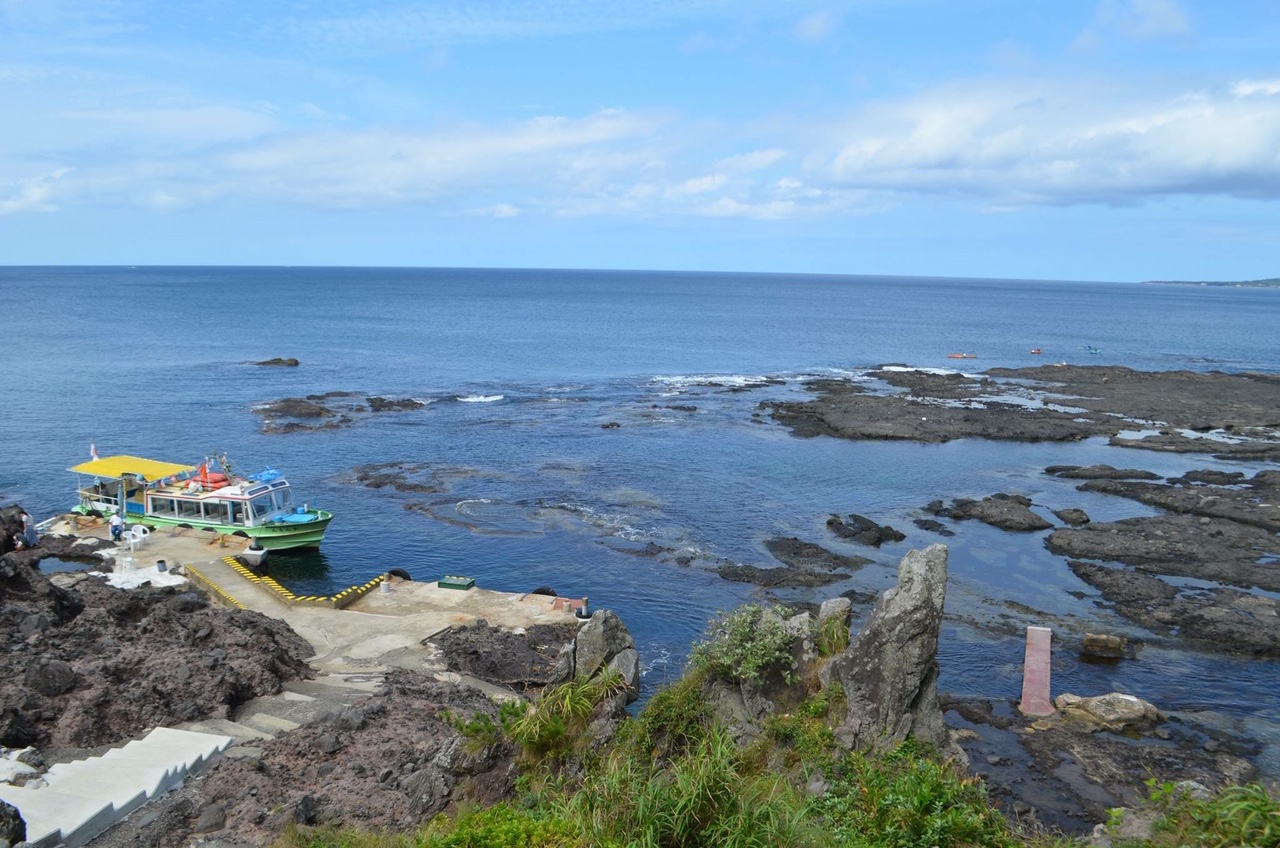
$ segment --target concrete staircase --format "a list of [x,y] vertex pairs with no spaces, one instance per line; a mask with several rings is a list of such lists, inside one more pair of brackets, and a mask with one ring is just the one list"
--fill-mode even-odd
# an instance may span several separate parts
[[230,745],[233,737],[160,727],[145,736],[97,757],[52,765],[39,782],[20,787],[0,783],[0,798],[17,808],[27,825],[27,841],[38,848],[61,845],[71,848],[82,846],[148,801],[173,788]]
[[262,742],[328,714],[338,712],[370,696],[383,681],[382,673],[330,673],[317,680],[290,681],[279,694],[254,699],[238,707],[233,720],[211,719],[186,723],[174,728],[155,728],[144,738],[85,760],[55,764],[38,780],[21,787],[0,783],[0,798],[18,809],[27,825],[27,841],[37,848],[80,848],[143,805],[177,786],[215,756],[260,756]]

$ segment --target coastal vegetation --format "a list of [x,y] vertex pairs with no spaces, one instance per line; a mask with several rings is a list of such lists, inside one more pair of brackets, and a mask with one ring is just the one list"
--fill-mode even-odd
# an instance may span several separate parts
[[[453,719],[473,745],[518,744],[521,772],[514,797],[486,807],[461,802],[455,816],[440,814],[415,833],[375,834],[352,829],[291,827],[275,844],[276,848],[671,848],[773,848],[778,845],[835,848],[1018,848],[1056,848],[1072,841],[1007,817],[991,803],[984,782],[911,737],[880,754],[843,749],[833,732],[845,713],[845,694],[838,682],[823,686],[814,675],[798,675],[784,616],[752,604],[713,620],[681,679],[656,693],[634,718],[626,720],[608,744],[594,746],[590,720],[624,685],[613,673],[551,687],[529,707],[503,706],[496,721]],[[1126,837],[1122,824],[1131,811],[1116,811],[1108,828],[1113,845],[1128,848],[1170,848],[1177,845],[1276,845],[1280,836],[1280,797],[1261,785],[1230,786],[1216,795],[1189,792],[1177,784],[1151,782],[1149,803],[1139,814],[1148,824],[1141,836]],[[753,740],[738,740],[708,703],[705,686],[713,680],[757,683],[772,675],[790,678],[794,700],[765,720]],[[830,655],[839,637],[819,631],[819,655]]]

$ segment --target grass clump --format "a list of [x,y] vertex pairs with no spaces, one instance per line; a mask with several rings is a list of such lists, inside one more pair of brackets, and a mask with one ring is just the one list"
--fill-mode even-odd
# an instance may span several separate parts
[[753,773],[746,765],[737,746],[724,730],[714,726],[688,753],[664,765],[647,758],[616,752],[587,777],[578,791],[566,797],[562,809],[564,817],[578,821],[591,844],[635,848],[781,848],[822,844],[805,813],[803,797],[780,776]]
[[781,607],[769,612],[757,604],[749,604],[719,616],[711,622],[702,641],[694,645],[691,655],[693,665],[725,680],[761,682],[771,674],[779,674],[790,683],[796,665],[792,650],[794,638],[786,629],[784,620],[791,612]]
[[811,801],[811,810],[825,820],[829,844],[841,848],[913,848],[924,845],[940,848],[1011,848],[1021,843],[1012,836],[1003,817],[991,807],[981,780],[958,772],[952,764],[933,760],[923,745],[909,739],[881,758],[859,753],[847,754],[837,764],[838,775],[832,778],[825,794]]
[[1150,792],[1149,804],[1161,812],[1161,818],[1156,821],[1151,836],[1140,840],[1118,841],[1116,845],[1137,848],[1173,848],[1177,846],[1204,846],[1208,848],[1226,848],[1230,846],[1280,846],[1280,793],[1259,784],[1234,785],[1227,787],[1208,799],[1196,798],[1173,782],[1160,783],[1154,780],[1147,781]]
[[597,677],[573,680],[544,691],[537,701],[506,726],[512,739],[521,744],[528,758],[559,761],[582,745],[587,724],[597,705],[625,690],[627,684],[619,671],[610,670]]
[[827,658],[843,652],[850,643],[850,626],[844,615],[833,615],[822,621],[818,628],[814,643],[820,658]]

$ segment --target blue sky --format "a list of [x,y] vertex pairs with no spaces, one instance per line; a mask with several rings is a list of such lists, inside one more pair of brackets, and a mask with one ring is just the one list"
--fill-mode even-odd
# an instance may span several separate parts
[[236,0],[0,0],[0,264],[200,264],[458,266],[687,269],[1106,280],[1280,277],[1280,5],[1274,0],[848,0],[816,4],[789,0],[294,0],[277,4]]

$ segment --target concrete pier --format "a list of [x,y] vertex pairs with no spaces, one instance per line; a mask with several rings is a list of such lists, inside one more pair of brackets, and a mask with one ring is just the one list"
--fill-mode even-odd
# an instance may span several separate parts
[[1022,696],[1019,708],[1024,714],[1032,716],[1043,716],[1052,715],[1055,711],[1051,699],[1051,628],[1028,626],[1025,652]]

